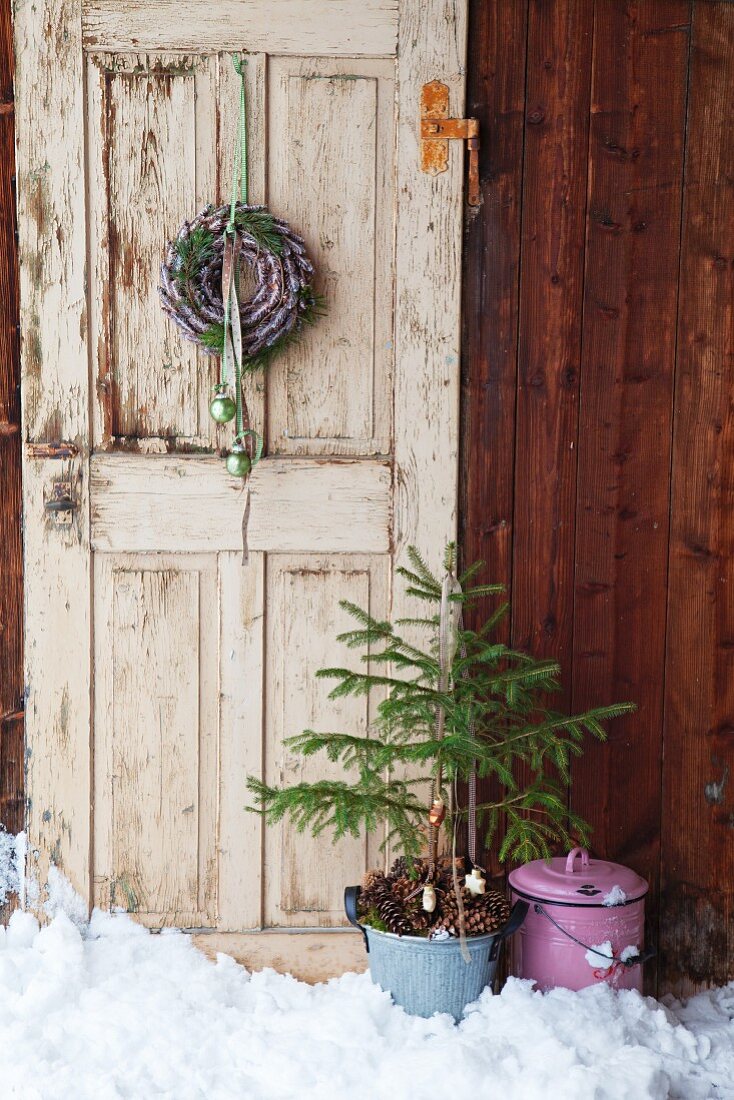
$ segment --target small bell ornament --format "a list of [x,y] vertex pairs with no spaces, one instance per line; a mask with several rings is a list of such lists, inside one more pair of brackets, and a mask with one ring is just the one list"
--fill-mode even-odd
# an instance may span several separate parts
[[446,808],[442,798],[438,797],[433,802],[429,812],[429,821],[430,825],[437,829],[444,821],[446,814]]
[[210,414],[213,420],[219,424],[225,424],[233,420],[236,414],[236,406],[235,402],[228,392],[226,385],[219,384],[214,387],[214,396],[209,407]]
[[429,883],[424,886],[422,894],[422,907],[425,912],[431,913],[435,910],[437,902],[436,892],[434,886]]
[[250,474],[252,463],[244,447],[239,443],[235,443],[232,448],[226,459],[226,467],[231,476],[245,478]]
[[480,868],[474,867],[470,874],[465,877],[465,886],[473,896],[485,894],[486,888],[486,879]]

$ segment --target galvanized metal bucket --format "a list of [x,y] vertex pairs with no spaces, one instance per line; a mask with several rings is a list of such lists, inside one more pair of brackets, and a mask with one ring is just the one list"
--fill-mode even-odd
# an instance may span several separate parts
[[496,932],[476,937],[468,937],[466,941],[471,959],[468,963],[462,955],[460,941],[455,938],[438,941],[421,937],[401,936],[379,931],[367,925],[362,925],[357,918],[357,903],[360,887],[348,887],[345,891],[345,911],[350,922],[362,931],[367,952],[372,979],[392,996],[394,1002],[413,1015],[429,1017],[436,1013],[449,1013],[458,1023],[467,1005],[478,999],[486,986],[493,982],[503,941],[521,926],[529,906],[523,901],[516,902],[508,922]]

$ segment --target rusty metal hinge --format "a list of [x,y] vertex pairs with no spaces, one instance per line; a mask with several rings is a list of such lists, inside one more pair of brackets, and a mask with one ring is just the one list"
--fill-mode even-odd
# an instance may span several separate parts
[[66,459],[76,457],[79,453],[79,449],[75,443],[64,441],[55,441],[51,442],[30,442],[26,444],[26,451],[27,457],[35,459]]
[[480,206],[479,171],[479,121],[474,118],[463,119],[449,118],[449,87],[438,81],[431,81],[423,86],[421,93],[421,170],[434,176],[446,171],[448,166],[448,140],[461,140],[466,142],[469,153],[469,175],[467,201],[470,206]]

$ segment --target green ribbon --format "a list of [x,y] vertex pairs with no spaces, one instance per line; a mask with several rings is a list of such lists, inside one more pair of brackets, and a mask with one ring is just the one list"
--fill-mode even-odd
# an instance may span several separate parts
[[263,439],[253,428],[248,428],[238,433],[236,438],[238,442],[242,443],[248,438],[253,439],[253,452],[251,458],[251,464],[254,465],[258,463],[262,457],[263,445]]
[[239,301],[238,297],[240,238],[236,224],[236,210],[239,190],[239,203],[246,205],[248,200],[247,166],[248,166],[246,85],[245,81],[246,59],[234,56],[232,60],[234,68],[240,79],[240,102],[238,136],[233,159],[233,169],[229,220],[224,231],[224,244],[222,278],[222,290],[224,310],[224,328],[220,375],[221,385],[227,385],[230,358],[234,365],[235,403],[236,407],[235,430],[235,440],[241,442],[248,438],[253,440],[252,465],[256,464],[261,458],[263,446],[262,438],[247,424],[246,410],[242,395],[242,337]]

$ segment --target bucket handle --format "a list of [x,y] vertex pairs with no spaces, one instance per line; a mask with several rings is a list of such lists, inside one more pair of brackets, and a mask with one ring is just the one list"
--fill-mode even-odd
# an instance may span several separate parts
[[498,956],[501,945],[504,939],[508,938],[518,930],[523,923],[527,914],[529,907],[529,903],[519,898],[515,903],[513,907],[509,918],[505,925],[498,931],[491,945],[490,952],[490,961],[494,961]]
[[575,861],[577,856],[581,856],[581,867],[582,871],[588,869],[589,865],[589,855],[586,849],[579,847],[574,847],[568,855],[565,868],[565,873],[570,874],[575,872]]
[[369,941],[365,927],[358,921],[358,900],[361,890],[360,886],[346,886],[344,893],[344,906],[346,915],[350,923],[355,927],[360,930],[364,940],[366,951],[369,954]]
[[558,923],[544,908],[540,903],[535,903],[534,908],[535,913],[546,918],[567,938],[579,946],[616,966],[630,969],[636,965],[640,965],[657,955],[656,948],[649,947],[637,954],[624,959],[616,955],[607,955],[599,952],[594,948],[583,942]]

